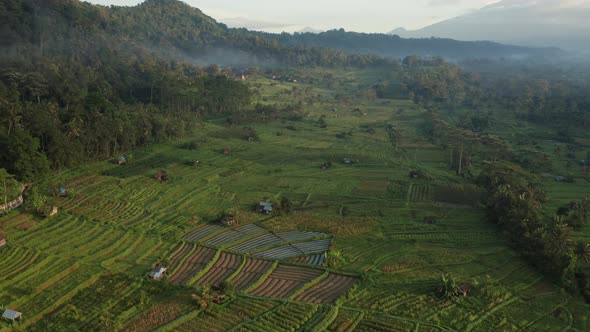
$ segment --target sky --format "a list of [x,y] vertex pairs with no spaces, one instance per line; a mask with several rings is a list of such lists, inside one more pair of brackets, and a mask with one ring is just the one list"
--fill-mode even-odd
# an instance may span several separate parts
[[[338,0],[183,0],[190,5],[199,8],[206,14],[231,27],[241,26],[251,29],[278,32],[284,31],[291,32],[300,30],[306,27],[322,30],[342,28],[348,31],[386,33],[396,28],[403,27],[407,29],[418,29],[440,21],[465,14],[494,2],[494,0]],[[143,0],[85,0],[94,4],[132,6],[142,2]]]

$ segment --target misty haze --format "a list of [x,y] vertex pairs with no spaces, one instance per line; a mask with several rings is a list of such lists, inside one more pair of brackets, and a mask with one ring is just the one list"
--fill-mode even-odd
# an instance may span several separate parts
[[0,0],[0,332],[40,331],[590,331],[590,1],[584,0],[418,0],[414,1],[124,0]]

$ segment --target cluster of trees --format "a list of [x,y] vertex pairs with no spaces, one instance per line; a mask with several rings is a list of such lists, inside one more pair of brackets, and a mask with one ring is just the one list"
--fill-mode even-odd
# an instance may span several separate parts
[[0,67],[0,142],[6,149],[0,156],[0,166],[23,180],[32,180],[42,175],[51,168],[71,166],[89,159],[110,158],[138,146],[184,136],[192,129],[194,122],[205,113],[227,113],[236,112],[250,104],[251,93],[244,84],[222,76],[211,76],[193,66],[159,61],[147,55],[140,59],[130,59],[118,57],[105,51],[100,58],[87,58],[83,60],[49,56],[2,63]]
[[[546,67],[553,65],[543,63],[532,67],[524,65],[498,64],[484,70],[478,67],[478,62],[467,62],[466,67],[448,63],[439,58],[421,58],[409,55],[402,62],[402,89],[410,99],[428,109],[440,109],[451,111],[461,108],[470,108],[476,110],[489,107],[508,109],[524,119],[550,125],[566,133],[570,127],[577,126],[590,127],[590,97],[587,92],[590,87],[590,77],[577,74],[574,69],[547,72]],[[494,122],[490,113],[479,113],[461,125],[479,132],[486,129]],[[380,86],[381,90],[387,91],[387,87]]]
[[0,67],[0,142],[4,149],[0,157],[0,165],[21,180],[33,180],[51,169],[74,165],[87,159],[109,158],[137,146],[183,136],[193,127],[193,123],[203,114],[236,112],[250,105],[251,94],[246,85],[229,78],[231,76],[214,66],[204,68],[182,62],[166,60],[157,53],[117,39],[108,32],[96,33],[97,29],[111,27],[104,22],[108,16],[105,8],[75,1],[28,1],[13,0],[4,2],[0,9],[0,15],[3,19],[2,39],[3,52]]
[[[545,201],[545,193],[534,184],[535,180],[533,175],[510,162],[486,162],[478,181],[487,191],[486,204],[488,208],[490,220],[501,226],[514,245],[539,268],[558,279],[563,285],[571,289],[576,289],[576,281],[581,275],[579,261],[588,261],[590,257],[590,252],[586,243],[576,244],[571,237],[571,219],[583,219],[584,224],[588,222],[589,211],[586,199],[583,203],[574,204],[575,208],[567,212],[569,217],[557,216],[551,220],[546,220],[543,214],[542,205]],[[583,288],[582,292],[589,292],[590,290]]]
[[449,151],[449,168],[453,170],[460,176],[469,171],[473,160],[478,154],[482,159],[494,161],[502,159],[512,160],[514,156],[508,143],[493,135],[476,132],[472,130],[454,126],[446,121],[441,119],[438,112],[434,111],[429,111],[426,115],[426,120],[424,130],[433,143],[441,146]]

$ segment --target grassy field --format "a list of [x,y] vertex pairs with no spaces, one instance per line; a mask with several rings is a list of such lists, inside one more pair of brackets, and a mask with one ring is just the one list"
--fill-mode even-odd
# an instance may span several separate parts
[[[302,83],[280,83],[260,76],[250,82],[261,102],[277,103],[302,100],[307,116],[301,121],[280,120],[247,124],[256,129],[257,141],[234,135],[221,118],[203,122],[191,136],[173,143],[153,145],[136,151],[127,166],[98,161],[54,176],[49,183],[63,183],[72,195],[55,200],[60,214],[43,220],[18,210],[0,218],[0,228],[9,241],[1,250],[0,305],[24,312],[20,325],[0,324],[0,330],[61,330],[188,331],[199,329],[210,331],[395,331],[518,331],[590,330],[590,307],[574,294],[563,292],[521,258],[497,228],[486,220],[483,208],[436,201],[439,188],[468,181],[448,169],[448,153],[426,141],[419,131],[424,112],[408,101],[354,98],[354,104],[335,103],[335,92],[352,94],[372,84],[375,73],[353,72],[346,74],[317,70],[304,73],[309,76],[337,75],[332,80],[320,79],[313,85]],[[202,309],[189,299],[194,286],[226,280],[244,282],[244,292],[222,304]],[[322,269],[288,255],[266,261],[265,250],[329,238],[329,255]],[[550,197],[548,211],[587,194],[589,185],[581,180],[573,184],[557,183],[550,176],[543,180]],[[216,228],[202,237],[194,232],[224,212],[232,212],[242,225],[255,224],[264,231],[237,236]],[[320,232],[304,240],[291,239],[242,251],[234,249],[265,232],[275,234],[289,231]],[[435,294],[443,274],[450,273],[459,281],[475,285],[471,296],[443,300]],[[290,214],[264,216],[251,210],[257,202],[287,197],[294,205]],[[145,274],[157,263],[167,257],[173,264],[170,282],[147,281]],[[399,145],[391,144],[385,126],[391,123],[402,130]],[[152,176],[162,169],[171,176],[167,183],[156,182]],[[429,174],[431,179],[413,179],[408,173],[419,169]],[[580,230],[577,237],[590,239],[590,230]],[[328,128],[320,129],[317,120],[323,115]],[[565,167],[563,158],[555,157],[556,168]],[[187,142],[195,142],[197,149],[185,149]],[[324,170],[319,167],[329,161],[333,166]],[[309,103],[309,95],[322,96]]]

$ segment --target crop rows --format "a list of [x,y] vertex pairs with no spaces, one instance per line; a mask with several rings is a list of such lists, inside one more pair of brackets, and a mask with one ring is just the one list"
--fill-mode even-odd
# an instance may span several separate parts
[[53,283],[32,296],[26,298],[24,302],[20,303],[18,307],[28,308],[27,313],[29,317],[31,317],[54,305],[59,299],[70,294],[80,285],[94,278],[100,270],[98,267],[88,266],[83,265],[77,270],[69,273]]
[[299,250],[295,247],[291,245],[287,245],[270,249],[254,254],[255,258],[256,257],[267,259],[283,259],[291,257],[298,256],[305,254]]
[[293,262],[311,265],[318,266],[322,266],[325,260],[325,254],[312,254],[314,255],[302,256],[296,257],[290,260]]
[[302,326],[301,325],[300,331],[304,332],[319,331],[324,331],[326,327],[321,325],[326,325],[330,323],[335,317],[334,317],[337,313],[338,308],[335,306],[321,306],[317,312]]
[[261,227],[254,224],[248,224],[235,228],[235,230],[249,236],[260,234],[268,232],[266,229]]
[[293,246],[303,253],[306,254],[311,254],[324,252],[328,251],[331,241],[331,239],[321,239],[323,240],[319,240],[307,242],[293,244]]
[[319,282],[296,297],[296,300],[301,301],[315,303],[332,303],[343,293],[353,286],[356,281],[356,279],[352,277],[334,274],[335,273],[330,273],[327,277]]
[[290,242],[297,241],[314,238],[316,237],[325,236],[325,234],[324,233],[316,232],[310,232],[292,231],[289,231],[285,232],[275,233],[275,235],[282,239],[286,242]]
[[372,316],[368,317],[365,317],[356,328],[355,331],[369,332],[376,331],[374,332],[399,331],[410,331],[414,329],[414,325],[406,321],[389,317],[377,316]]
[[266,247],[283,243],[282,239],[273,234],[267,234],[260,236],[237,245],[229,248],[229,250],[241,253],[246,253],[250,252]]
[[224,229],[223,227],[219,225],[209,224],[204,226],[203,226],[196,229],[187,234],[183,239],[183,240],[191,242],[198,242],[198,241]]
[[250,292],[254,296],[272,297],[283,298],[287,298],[296,292],[299,288],[323,274],[323,271],[309,268],[284,265],[279,265],[264,282],[255,289]]
[[197,285],[205,285],[218,286],[238,269],[242,262],[242,256],[231,254],[225,253],[221,253],[220,257],[214,264],[207,272],[207,273],[196,282]]
[[[103,276],[93,285],[84,289],[77,294],[66,304],[61,306],[31,328],[32,331],[61,330],[71,330],[94,331],[105,329],[100,325],[102,324],[96,316],[100,314],[111,320],[115,318],[131,306],[136,304],[128,299],[138,289],[139,284],[133,282],[133,280],[123,275],[114,275],[112,276]],[[76,319],[69,318],[74,314],[76,315]]]
[[249,258],[246,258],[246,262],[244,267],[237,276],[232,279],[232,282],[238,290],[245,290],[259,280],[273,265],[273,263],[269,261]]
[[222,245],[227,244],[235,242],[239,240],[244,237],[244,234],[239,232],[235,230],[229,230],[217,235],[210,239],[205,241],[204,244],[207,245],[217,247],[224,246]]
[[278,308],[278,309],[258,317],[254,320],[250,321],[236,329],[238,331],[253,331],[251,332],[266,331],[287,332],[300,330],[310,318],[314,315],[317,310],[317,306],[312,306],[308,304],[296,303],[289,303]]
[[429,201],[431,198],[431,186],[426,184],[411,184],[408,191],[408,201],[411,202],[418,202]]
[[175,331],[198,331],[217,332],[227,331],[238,325],[242,322],[260,315],[268,311],[277,306],[277,302],[265,300],[257,300],[242,298],[238,298],[231,302],[223,309],[216,307],[183,324],[175,329]]
[[[197,247],[195,251],[194,248],[190,249],[190,253],[188,256],[179,258],[175,263],[172,263],[171,269],[172,271],[169,278],[172,283],[183,284],[190,280],[193,276],[204,268],[215,255],[215,250],[210,249],[203,247]],[[178,262],[181,258],[183,263]],[[187,245],[187,247],[191,247],[191,245]]]
[[7,261],[7,263],[2,265],[2,270],[4,271],[0,277],[0,280],[8,279],[20,273],[28,268],[37,261],[40,255],[38,252],[30,250],[21,250],[18,254],[14,259]]

